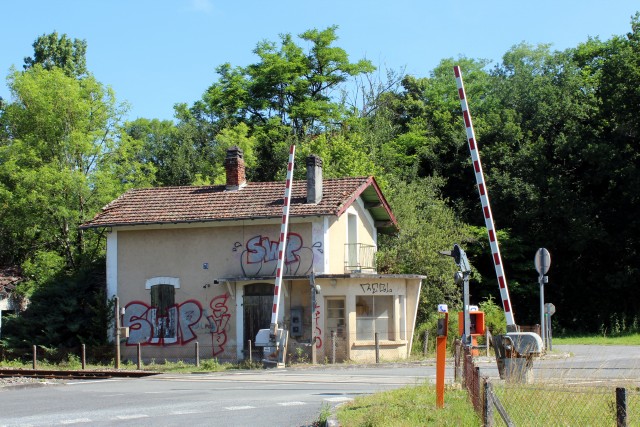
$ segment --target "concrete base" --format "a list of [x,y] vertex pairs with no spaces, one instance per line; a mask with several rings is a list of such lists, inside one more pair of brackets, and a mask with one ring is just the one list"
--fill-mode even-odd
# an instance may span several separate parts
[[526,384],[530,384],[534,382],[534,377],[532,368],[533,366],[533,362],[532,358],[518,357],[520,358],[505,358],[498,361],[498,363],[500,378],[508,382]]

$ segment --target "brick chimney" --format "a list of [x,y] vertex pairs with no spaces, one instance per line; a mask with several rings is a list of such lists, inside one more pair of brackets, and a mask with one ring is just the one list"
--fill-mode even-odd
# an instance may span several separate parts
[[321,201],[323,194],[322,162],[321,158],[319,156],[312,154],[306,158],[307,184],[307,203],[312,204],[316,204]]
[[245,169],[245,165],[243,157],[243,151],[237,146],[232,146],[227,151],[227,152],[224,164],[226,173],[226,190],[233,191],[240,189],[246,185]]

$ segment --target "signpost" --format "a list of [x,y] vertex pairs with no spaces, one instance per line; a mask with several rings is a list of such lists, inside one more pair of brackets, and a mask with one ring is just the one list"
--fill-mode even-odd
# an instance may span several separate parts
[[555,310],[555,305],[551,303],[546,303],[544,304],[545,312],[545,317],[547,328],[546,330],[547,334],[547,341],[549,349],[550,350],[552,350],[552,340],[551,323],[550,319],[553,314],[555,313],[556,309]]
[[545,317],[544,296],[544,284],[548,282],[548,277],[544,275],[548,272],[550,266],[551,260],[550,254],[548,250],[544,248],[540,248],[536,253],[534,260],[534,264],[537,272],[539,273],[540,297],[540,308],[541,330],[541,335],[545,350],[547,346],[547,338]]

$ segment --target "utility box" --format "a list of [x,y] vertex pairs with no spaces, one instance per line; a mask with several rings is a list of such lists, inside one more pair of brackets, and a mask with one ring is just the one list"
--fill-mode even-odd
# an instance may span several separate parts
[[445,318],[441,318],[437,319],[437,330],[436,332],[438,337],[447,337],[447,330],[448,328],[446,316]]
[[[481,311],[469,311],[470,321],[470,335],[485,335],[485,313]],[[461,337],[464,333],[464,313],[462,312],[458,312],[458,318],[459,334]]]
[[291,337],[301,337],[303,334],[302,320],[303,318],[303,311],[302,307],[295,307],[290,309],[290,333]]

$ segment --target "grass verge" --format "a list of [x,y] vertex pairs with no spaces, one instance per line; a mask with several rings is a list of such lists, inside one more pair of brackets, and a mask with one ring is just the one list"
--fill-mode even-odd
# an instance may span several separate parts
[[627,334],[619,336],[609,336],[593,335],[577,336],[557,337],[553,337],[552,340],[553,345],[580,345],[578,344],[587,345],[640,345],[640,333],[636,333],[634,334]]
[[460,390],[447,390],[445,394],[445,407],[441,409],[436,408],[435,386],[431,384],[424,384],[358,397],[352,402],[338,408],[337,419],[343,427],[360,426],[374,427],[379,426],[403,427],[424,426],[480,426],[481,422],[475,413],[468,399],[466,391]]

